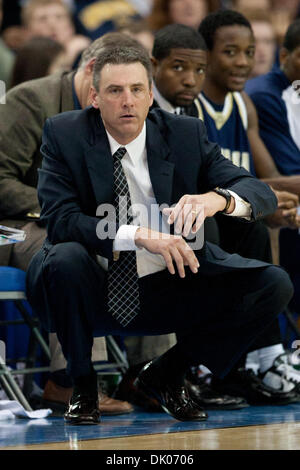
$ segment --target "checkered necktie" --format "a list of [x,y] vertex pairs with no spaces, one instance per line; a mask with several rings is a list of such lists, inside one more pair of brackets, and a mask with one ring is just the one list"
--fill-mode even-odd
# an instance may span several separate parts
[[[136,251],[121,251],[118,260],[109,262],[108,271],[108,311],[125,327],[139,312],[139,292],[136,259]],[[131,225],[133,220],[132,216],[128,214],[128,209],[131,205],[129,189],[128,185],[121,161],[126,152],[125,148],[121,147],[113,154],[114,168],[114,203],[116,211],[116,222],[120,225],[124,224]]]

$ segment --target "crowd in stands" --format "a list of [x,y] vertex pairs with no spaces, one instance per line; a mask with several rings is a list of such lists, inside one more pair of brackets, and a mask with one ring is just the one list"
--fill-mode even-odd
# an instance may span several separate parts
[[[61,44],[64,48],[64,60],[60,57],[58,67],[63,67],[67,70],[75,67],[81,53],[91,41],[110,31],[122,31],[136,35],[146,48],[152,50],[153,36],[156,31],[169,24],[178,23],[197,29],[206,15],[219,9],[231,8],[244,14],[250,22],[256,39],[256,49],[255,64],[250,76],[267,73],[278,60],[278,49],[282,43],[288,25],[300,15],[299,0],[288,0],[284,1],[268,0],[250,3],[242,0],[134,0],[83,1],[63,0],[57,2],[18,0],[10,2],[2,0],[0,19],[4,15],[1,33],[1,59],[0,78],[5,80],[7,89],[12,85],[11,79],[13,63],[19,54],[26,55],[23,49],[25,45],[28,56],[32,46],[32,54],[38,53],[37,42],[26,44],[32,38],[47,37]],[[53,43],[47,47],[44,43],[41,49],[54,51]],[[24,67],[30,68],[31,64],[26,65],[23,58]],[[56,70],[54,63],[54,69],[50,69],[50,73]],[[41,77],[33,74],[32,78]],[[24,80],[29,79],[24,74]],[[45,75],[49,73],[45,68]]]
[[[205,237],[228,252],[270,263],[281,264],[290,276],[295,290],[289,309],[300,316],[300,82],[300,0],[263,0],[250,2],[241,0],[97,0],[82,1],[64,0],[0,0],[0,80],[5,84],[7,109],[0,103],[0,219],[2,224],[25,228],[28,243],[0,252],[0,263],[27,270],[31,258],[41,248],[47,230],[38,222],[40,209],[37,197],[37,169],[41,164],[40,148],[44,123],[47,118],[65,111],[85,108],[92,103],[89,96],[95,56],[107,47],[138,42],[147,50],[152,60],[154,81],[154,108],[161,108],[173,114],[183,114],[201,119],[206,127],[209,140],[220,145],[224,156],[270,186],[277,196],[278,210],[261,221],[250,224],[241,223],[221,215],[205,223]],[[300,401],[300,373],[291,362],[276,321],[263,336],[259,337],[225,381],[214,378],[206,364],[200,364],[189,371],[185,382],[194,401],[204,408],[229,409],[243,408],[248,403],[282,404]],[[135,380],[142,367],[150,360],[161,355],[177,342],[174,334],[129,338],[124,339],[130,366],[113,399],[102,395],[102,414],[131,413],[133,403],[152,411],[160,408],[159,403],[134,387]],[[49,406],[53,403],[66,405],[72,394],[73,384],[65,372],[66,363],[55,334],[49,336],[52,355],[51,373],[44,392],[44,405]],[[105,342],[102,338],[94,347],[94,360],[106,360]],[[28,82],[42,77],[44,81]],[[251,363],[251,372],[245,367]],[[176,76],[182,70],[182,78]]]

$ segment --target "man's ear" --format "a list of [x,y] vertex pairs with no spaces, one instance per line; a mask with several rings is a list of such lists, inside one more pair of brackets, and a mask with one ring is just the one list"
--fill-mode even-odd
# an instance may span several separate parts
[[98,96],[98,94],[96,90],[93,85],[91,85],[89,93],[90,102],[93,107],[97,109],[99,109]]
[[87,63],[84,68],[84,73],[89,76],[91,76],[93,73],[94,63],[95,65],[96,58],[91,58],[93,59],[90,59]]

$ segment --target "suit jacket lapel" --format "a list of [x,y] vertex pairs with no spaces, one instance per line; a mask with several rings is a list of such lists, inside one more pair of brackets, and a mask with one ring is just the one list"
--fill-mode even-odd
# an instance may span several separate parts
[[[91,134],[88,147],[85,154],[88,170],[96,199],[98,205],[104,202],[113,201],[113,162],[107,137],[104,126],[99,116],[98,112],[92,113],[91,126]],[[169,149],[158,129],[158,126],[147,119],[147,135],[146,140],[147,156],[150,178],[157,203],[160,205],[164,203],[171,205],[174,164],[165,160],[169,154]]]
[[170,205],[171,203],[173,182],[174,164],[166,160],[170,152],[169,149],[160,132],[158,126],[148,119],[146,120],[147,129],[146,142],[147,152],[147,156],[150,178],[157,203],[160,205],[164,203]]
[[99,115],[99,111],[92,113],[91,126],[91,134],[88,148],[86,149],[85,155],[88,171],[94,192],[97,204],[113,201],[113,162],[106,132]]

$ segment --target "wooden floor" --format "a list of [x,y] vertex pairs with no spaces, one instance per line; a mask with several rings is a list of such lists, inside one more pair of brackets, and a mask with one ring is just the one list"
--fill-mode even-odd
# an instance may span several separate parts
[[259,426],[251,426],[235,428],[206,430],[175,433],[150,435],[116,438],[86,440],[84,441],[78,440],[75,435],[67,442],[35,445],[19,446],[9,446],[0,450],[78,450],[152,450],[300,450],[300,423],[287,423],[285,424],[275,424]]

